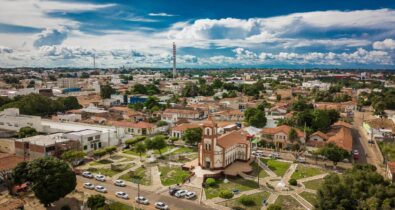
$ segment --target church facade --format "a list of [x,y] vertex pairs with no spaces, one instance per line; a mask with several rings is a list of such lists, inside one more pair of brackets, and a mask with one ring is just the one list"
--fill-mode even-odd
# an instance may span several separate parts
[[203,124],[203,133],[201,142],[198,145],[198,149],[199,153],[198,158],[198,165],[204,169],[216,170],[225,168],[234,162],[238,160],[242,161],[246,161],[250,160],[251,156],[251,140],[247,133],[241,130],[235,130],[224,134],[219,136],[217,132],[217,125],[210,117],[209,120]]

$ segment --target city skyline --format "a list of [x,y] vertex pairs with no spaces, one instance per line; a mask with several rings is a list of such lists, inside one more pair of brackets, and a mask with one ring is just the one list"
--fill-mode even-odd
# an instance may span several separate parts
[[374,68],[393,69],[395,65],[395,1],[354,1],[341,2],[323,1],[317,2],[306,0],[296,2],[286,1],[280,6],[274,1],[201,1],[186,0],[181,2],[173,0],[165,1],[111,1],[107,0],[71,1],[41,1],[37,0],[21,1],[0,0],[0,67],[18,67],[22,66],[41,67],[93,67],[93,55],[98,68],[115,67],[148,67],[171,68],[173,64],[172,51],[172,42],[177,43],[177,67],[184,68],[269,67],[301,68],[305,67],[340,68]]

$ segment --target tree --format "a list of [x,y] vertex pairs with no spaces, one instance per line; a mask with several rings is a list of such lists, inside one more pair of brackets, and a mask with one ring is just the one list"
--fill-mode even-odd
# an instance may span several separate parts
[[77,165],[76,163],[83,159],[86,155],[86,153],[82,151],[80,151],[70,150],[65,152],[61,155],[61,159],[66,161],[70,163],[73,166]]
[[73,96],[67,96],[69,97],[59,98],[57,99],[63,104],[64,110],[68,110],[77,109],[83,108],[82,107],[79,103],[77,98]]
[[182,137],[184,141],[188,144],[192,145],[196,145],[197,143],[201,141],[202,137],[202,128],[198,127],[199,128],[189,128],[185,130],[183,137]]
[[108,147],[107,147],[104,149],[107,154],[110,154],[110,158],[111,156],[117,149],[117,147],[115,146],[110,146]]
[[333,173],[324,178],[324,182],[322,183],[317,191],[317,201],[314,208],[318,210],[331,209],[345,209],[349,210],[372,209],[395,209],[395,185],[392,184],[384,179],[385,178],[376,172],[376,167],[372,165],[356,165],[351,169],[345,171],[341,176],[337,174]]
[[52,203],[65,196],[74,190],[76,186],[76,176],[69,166],[64,161],[51,157],[46,157],[44,158],[39,158],[27,163],[25,162],[19,163],[13,173],[17,184],[21,184],[27,181],[32,182],[31,188],[35,195],[45,207]]
[[99,194],[95,195],[93,195],[89,196],[87,201],[87,205],[90,209],[95,210],[99,209],[105,206],[105,200],[106,200],[104,196]]
[[250,206],[254,206],[256,205],[255,200],[251,197],[246,195],[242,195],[240,198],[240,203],[245,206],[250,207]]
[[113,87],[108,84],[104,85],[101,85],[100,88],[100,95],[102,99],[106,99],[111,97],[111,95],[116,93],[116,91]]
[[144,107],[145,105],[146,109],[152,112],[155,110],[153,109],[157,109],[162,106],[159,104],[159,100],[158,98],[153,96],[149,96],[145,102],[144,103]]
[[199,89],[195,83],[189,82],[188,82],[183,89],[182,94],[185,97],[194,97],[198,95],[199,91]]
[[282,210],[282,207],[276,204],[270,204],[267,209],[268,210]]
[[386,106],[384,102],[383,101],[379,101],[381,102],[376,102],[378,103],[374,104],[373,109],[374,107],[374,114],[380,116],[382,118],[386,117],[385,108]]
[[14,179],[12,171],[5,169],[7,170],[1,170],[0,173],[0,180],[2,180],[4,185],[7,189],[10,195],[14,192],[12,191],[14,186]]
[[141,160],[141,155],[146,152],[146,147],[144,143],[140,142],[141,143],[137,143],[135,149],[136,152],[139,153],[140,158]]
[[325,157],[331,161],[333,162],[334,167],[336,167],[337,163],[345,159],[346,158],[350,157],[350,153],[347,151],[339,147],[335,144],[334,143],[330,143],[328,144],[327,144],[323,147],[319,149],[319,154]]
[[207,178],[205,182],[206,184],[207,185],[211,187],[215,186],[217,184],[215,179],[213,178]]
[[294,141],[298,139],[298,135],[296,130],[295,128],[291,128],[288,135],[288,139],[291,141]]
[[161,135],[156,135],[151,141],[151,142],[147,144],[146,142],[147,148],[152,149],[157,149],[159,153],[161,157],[162,155],[161,150],[167,146],[165,139],[165,136]]
[[288,181],[290,185],[295,186],[297,186],[297,180],[293,178],[290,178],[292,179],[288,179],[290,180]]
[[221,190],[219,194],[219,197],[226,199],[231,199],[234,195],[230,190],[226,189],[222,190]]
[[94,157],[99,158],[107,154],[107,152],[103,149],[99,149],[94,151],[93,152],[93,156],[96,156]]
[[24,127],[20,128],[20,129],[18,133],[18,138],[23,138],[37,135],[38,133],[35,128],[29,127]]
[[212,84],[212,86],[214,89],[218,89],[222,88],[223,84],[223,82],[219,79],[215,79]]
[[247,108],[247,109],[244,114],[244,118],[247,123],[251,126],[253,126],[259,128],[263,128],[266,124],[267,120],[265,116],[265,112],[259,109],[255,108]]

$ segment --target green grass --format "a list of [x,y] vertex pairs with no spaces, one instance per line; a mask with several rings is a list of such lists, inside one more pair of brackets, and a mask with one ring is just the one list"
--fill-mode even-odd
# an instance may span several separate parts
[[224,183],[224,179],[221,179],[217,180],[217,182],[216,186],[210,187],[206,187],[204,188],[207,200],[208,199],[218,197],[221,190],[232,190],[237,189],[241,191],[246,191],[258,188],[259,187],[257,182],[240,178],[229,178],[227,183]]
[[113,160],[118,160],[124,158],[124,156],[120,155],[113,155],[109,158]]
[[258,177],[258,173],[259,173],[259,177],[262,178],[264,178],[268,176],[268,174],[255,162],[251,164],[251,166],[253,170],[251,174],[250,175],[254,177]]
[[285,162],[279,161],[271,159],[265,159],[261,158],[260,160],[268,166],[268,168],[272,170],[275,174],[279,176],[283,176],[286,172],[290,166],[292,164]]
[[108,164],[113,163],[113,161],[108,159],[100,159],[102,160],[95,161],[90,163],[89,165],[93,165],[91,166],[97,165]]
[[301,192],[303,193],[298,194],[302,197],[310,203],[310,204],[314,205],[316,202],[317,201],[316,196],[315,194],[307,192]]
[[275,202],[275,204],[276,204],[282,207],[282,209],[302,210],[305,210],[305,208],[297,201],[292,197],[288,195],[279,195]]
[[241,203],[240,202],[240,197],[235,199],[233,199],[220,203],[221,205],[232,208],[233,209],[241,209],[256,210],[260,210],[262,207],[262,201],[263,199],[267,200],[270,195],[270,193],[268,192],[260,192],[262,193],[258,193],[247,196],[251,198],[255,201],[255,205],[251,206],[245,206]]
[[191,174],[187,171],[183,170],[179,167],[172,167],[164,166],[160,166],[159,168],[161,181],[163,185],[168,186],[178,184],[180,184]]
[[105,210],[103,209],[110,210],[138,210],[137,208],[133,208],[133,206],[131,206],[118,202],[113,202],[106,207],[99,208],[98,210]]
[[[170,151],[172,149],[176,147],[173,146],[166,146],[166,147],[160,150],[162,155],[166,152]],[[153,154],[159,155],[160,154],[158,150],[154,150]]]
[[188,153],[197,152],[197,150],[189,147],[182,147],[178,149],[171,153],[170,154],[170,155],[174,155],[179,154]]
[[306,188],[314,190],[318,190],[318,189],[324,181],[324,179],[315,179],[317,180],[306,181],[308,182],[303,182],[303,184],[304,184]]
[[324,174],[326,171],[322,169],[314,167],[310,167],[303,165],[298,165],[297,169],[295,171],[292,175],[291,178],[298,179],[296,180],[308,177],[316,176],[317,175]]
[[378,142],[380,149],[382,152],[383,156],[387,158],[387,159],[391,161],[395,161],[395,143],[387,142]]
[[[128,149],[130,150],[124,150],[123,153],[136,156],[139,156],[140,154],[131,149],[132,150]],[[146,155],[146,153],[144,153],[140,156],[143,157],[147,156]]]
[[138,179],[140,184],[145,185],[150,185],[151,183],[151,175],[149,171],[145,168],[140,167],[134,171],[131,171],[119,177],[119,179],[121,179],[127,181],[135,182],[136,184],[136,179]]
[[120,171],[110,170],[112,169],[98,168],[90,168],[87,170],[93,173],[100,174],[110,177],[114,176],[116,174],[120,173]]

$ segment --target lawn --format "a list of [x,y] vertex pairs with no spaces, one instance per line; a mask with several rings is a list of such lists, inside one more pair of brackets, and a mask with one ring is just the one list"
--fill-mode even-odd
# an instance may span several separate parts
[[303,193],[298,194],[302,197],[310,203],[310,204],[314,205],[316,202],[317,201],[316,196],[315,194],[307,192],[301,192]]
[[318,189],[320,186],[324,181],[324,179],[315,179],[317,180],[306,181],[308,182],[303,182],[303,184],[304,184],[306,188],[314,190],[318,190]]
[[[166,147],[160,150],[162,155],[167,152],[176,147],[172,146],[166,146]],[[159,155],[160,154],[158,150],[154,150],[153,154]]]
[[246,191],[258,188],[259,187],[257,182],[240,178],[229,178],[227,183],[224,183],[224,179],[221,179],[217,180],[217,182],[216,186],[210,187],[206,187],[204,188],[207,200],[208,199],[218,197],[221,190],[232,190],[237,189],[241,191]]
[[170,155],[174,155],[179,154],[188,153],[197,152],[197,150],[189,147],[182,147],[178,149],[171,153],[170,154]]
[[304,165],[300,165],[300,163],[297,168],[293,174],[292,174],[291,178],[298,179],[296,180],[308,177],[310,177],[326,173],[326,171],[322,169],[314,167],[309,167]]
[[118,160],[124,158],[124,156],[120,155],[113,155],[109,158],[113,160]]
[[382,152],[383,156],[387,158],[387,159],[391,161],[395,161],[395,145],[394,143],[386,142],[378,142],[380,149]]
[[137,208],[135,208],[131,206],[118,202],[113,202],[106,207],[98,208],[98,210],[105,210],[103,209],[110,210],[140,210]]
[[260,192],[262,193],[258,193],[247,196],[253,199],[255,203],[255,205],[249,206],[244,206],[240,201],[240,197],[235,199],[233,199],[220,203],[221,205],[232,208],[233,209],[241,209],[256,210],[260,210],[262,207],[262,200],[267,200],[270,195],[270,193],[268,192]]
[[[123,150],[123,153],[136,156],[139,156],[140,154],[131,149],[127,150]],[[141,157],[145,157],[146,155],[146,153],[142,153]]]
[[161,181],[163,185],[168,186],[178,184],[180,184],[191,174],[187,171],[183,170],[179,167],[172,167],[164,166],[160,166],[159,168]]
[[117,171],[105,168],[89,168],[88,171],[89,171],[96,174],[100,174],[110,177],[114,176],[116,174],[120,173],[120,171]]
[[277,175],[282,177],[286,172],[290,166],[291,164],[289,163],[276,160],[271,159],[267,159],[261,158],[260,160],[267,165],[269,169],[270,169]]
[[151,175],[150,170],[148,170],[145,168],[140,167],[134,171],[131,171],[119,177],[119,179],[121,179],[127,181],[135,182],[136,184],[136,179],[140,180],[140,184],[145,185],[150,185],[151,183]]
[[88,164],[92,166],[97,165],[108,164],[113,163],[113,161],[108,159],[102,159],[100,160],[89,163],[91,164]]
[[251,166],[253,170],[251,174],[250,175],[254,177],[258,177],[258,173],[259,173],[259,177],[262,178],[264,178],[268,176],[268,174],[255,162],[254,161],[251,165]]
[[276,204],[282,207],[282,209],[302,210],[305,210],[305,208],[297,201],[292,197],[288,195],[279,195],[275,202],[275,204]]

